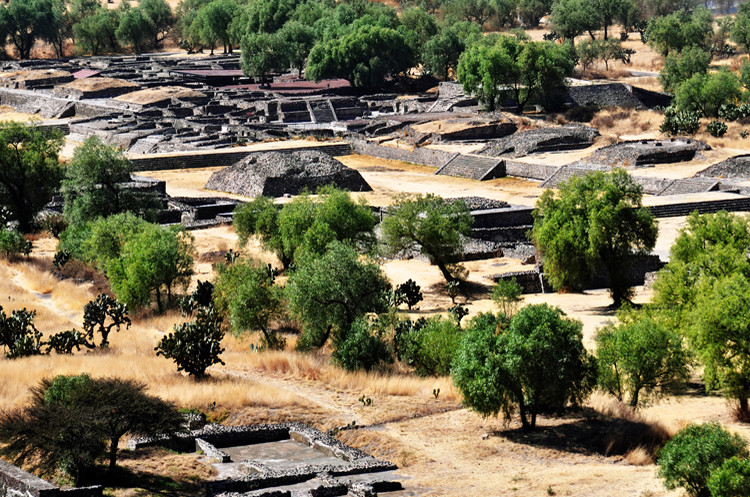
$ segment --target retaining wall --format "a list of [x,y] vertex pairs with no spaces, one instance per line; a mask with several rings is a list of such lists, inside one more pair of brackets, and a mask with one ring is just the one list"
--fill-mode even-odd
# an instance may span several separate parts
[[152,154],[145,156],[130,156],[134,171],[143,171],[198,168],[209,167],[222,167],[232,165],[252,154],[270,151],[281,152],[304,151],[317,150],[334,156],[351,154],[351,145],[344,143],[336,144],[324,144],[305,147],[299,147],[287,149],[250,150],[234,149],[222,149],[208,152],[204,151],[167,154]]
[[62,489],[15,466],[0,459],[0,497],[102,497],[103,487],[99,486],[68,489]]
[[416,148],[412,150],[384,146],[363,140],[355,139],[350,140],[352,151],[360,155],[364,155],[391,160],[398,160],[423,165],[435,167],[442,167],[459,154],[444,151],[422,148]]

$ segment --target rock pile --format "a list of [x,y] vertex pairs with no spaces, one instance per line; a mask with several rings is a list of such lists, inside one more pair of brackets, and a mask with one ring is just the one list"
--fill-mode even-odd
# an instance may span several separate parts
[[750,178],[750,154],[735,156],[713,165],[699,172],[694,176],[698,177],[723,178],[737,178],[745,180]]
[[288,194],[295,195],[306,189],[313,191],[319,187],[329,185],[351,191],[371,191],[372,189],[357,171],[347,167],[337,160],[322,152],[314,151],[304,151],[302,152],[268,152],[249,156],[233,166],[228,167],[220,171],[213,173],[206,184],[207,189],[221,191],[251,197],[263,196],[278,197]]
[[467,197],[464,197],[452,199],[447,199],[447,201],[452,202],[459,200],[462,200],[470,211],[481,210],[506,208],[510,207],[510,204],[504,201],[497,200],[474,196]]
[[586,148],[592,145],[599,134],[597,130],[587,126],[579,125],[566,126],[534,129],[518,132],[510,136],[490,142],[479,154],[495,157],[503,155],[514,157],[521,157],[536,152],[540,152]]
[[614,144],[600,149],[584,159],[584,162],[613,166],[626,167],[633,167],[651,164],[672,163],[692,160],[699,151],[710,150],[710,146],[701,141],[685,138],[672,138],[668,140],[645,140],[631,141]]

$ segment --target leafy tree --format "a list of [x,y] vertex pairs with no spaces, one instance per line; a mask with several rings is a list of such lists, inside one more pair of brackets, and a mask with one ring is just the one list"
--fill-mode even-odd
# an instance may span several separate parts
[[521,300],[520,297],[523,291],[522,287],[517,281],[515,277],[509,280],[503,279],[499,279],[493,289],[492,298],[501,313],[508,318],[515,314],[518,304]]
[[553,4],[551,15],[551,20],[554,31],[556,33],[566,40],[572,41],[580,35],[586,32],[592,33],[600,26],[600,21],[598,17],[598,13],[595,9],[594,2],[590,0],[559,0]]
[[298,77],[302,77],[304,68],[309,54],[315,42],[315,31],[313,27],[303,24],[298,21],[288,21],[277,34],[281,41],[280,46],[287,52],[286,55],[290,64],[298,70]]
[[733,103],[738,100],[741,94],[740,82],[737,76],[731,71],[724,69],[712,74],[695,74],[677,87],[675,91],[675,106],[680,110],[694,112],[698,112],[707,117],[717,117],[721,106],[728,103]]
[[550,13],[552,6],[554,2],[551,0],[519,0],[518,5],[518,14],[525,27],[537,27],[542,17]]
[[235,18],[238,12],[238,5],[232,0],[213,0],[201,7],[196,20],[200,23],[200,37],[203,42],[211,47],[211,54],[216,43],[221,42],[223,45],[224,53],[232,53],[232,43],[235,39],[240,40],[230,32],[230,25]]
[[738,418],[746,420],[750,412],[748,401],[750,394],[750,354],[744,345],[750,337],[750,313],[746,310],[750,300],[746,292],[750,291],[750,281],[743,274],[731,274],[701,286],[688,322],[692,324],[688,332],[692,346],[697,352],[704,366],[704,378],[707,388],[722,388],[726,396],[738,400]]
[[109,442],[108,458],[110,471],[115,468],[119,440],[126,434],[133,436],[152,436],[180,431],[183,419],[172,404],[145,394],[145,384],[117,378],[92,379],[87,375],[75,376],[59,376],[52,380],[45,379],[32,390],[28,404],[23,408],[4,413],[0,421],[0,439],[9,444],[5,449],[15,455],[17,462],[32,461],[46,471],[62,469],[74,477],[77,485],[82,477],[105,452],[105,442]]
[[438,267],[446,281],[454,280],[461,271],[453,262],[463,249],[463,236],[467,236],[471,233],[472,218],[464,202],[460,200],[448,201],[434,194],[420,195],[399,194],[388,210],[388,214],[381,223],[383,242],[388,253],[393,254],[407,250],[418,250],[429,258],[430,262]]
[[681,487],[692,497],[707,497],[711,496],[707,487],[709,479],[714,471],[720,468],[725,461],[736,456],[747,457],[746,442],[738,435],[729,433],[718,424],[707,424],[697,425],[690,425],[679,432],[669,441],[665,445],[660,452],[657,463],[659,467],[659,476],[663,478],[668,489],[673,489]]
[[680,335],[649,316],[636,314],[631,316],[622,315],[623,322],[619,325],[609,324],[600,329],[596,336],[596,353],[598,368],[598,380],[601,387],[614,395],[620,400],[624,400],[627,396],[632,407],[638,407],[647,395],[660,395],[666,393],[680,392],[689,378],[691,358]]
[[582,291],[599,266],[606,269],[610,293],[617,307],[629,297],[631,290],[627,275],[630,260],[634,255],[648,253],[654,246],[658,231],[657,226],[650,211],[641,205],[642,187],[632,179],[628,173],[620,168],[607,173],[596,171],[581,177],[575,177],[561,184],[558,193],[547,189],[539,199],[533,214],[534,218],[532,236],[542,256],[545,273],[555,289],[569,288]]
[[361,251],[369,251],[375,245],[374,227],[377,221],[371,210],[363,203],[354,202],[348,193],[334,188],[327,187],[319,190],[319,202],[315,202],[309,195],[302,194],[278,210],[270,199],[262,197],[242,206],[238,206],[235,211],[234,225],[239,237],[240,244],[244,246],[248,238],[253,235],[258,235],[265,248],[274,252],[286,270],[299,253],[306,252],[317,254],[324,253],[328,244],[334,241],[340,241],[351,245]]
[[446,16],[465,21],[474,23],[482,27],[497,15],[497,3],[491,0],[449,0],[443,5],[443,10]]
[[458,67],[458,78],[467,93],[473,93],[491,111],[506,100],[511,100],[515,103],[516,113],[521,113],[526,105],[536,98],[546,98],[548,102],[553,95],[565,86],[565,78],[573,73],[574,66],[573,55],[568,45],[559,45],[549,42],[522,42],[514,37],[498,36],[494,43],[488,42],[477,43],[467,49],[460,57]]
[[679,54],[673,53],[665,58],[664,64],[659,76],[661,85],[665,91],[673,93],[680,84],[697,74],[707,74],[709,65],[711,60],[711,54],[697,46],[684,48]]
[[63,136],[58,131],[44,132],[38,127],[14,122],[0,123],[0,206],[8,210],[11,218],[17,220],[19,224],[18,229],[23,232],[27,232],[31,229],[34,216],[48,203],[59,186],[63,175],[63,169],[58,160],[58,154],[62,146]]
[[731,40],[740,45],[744,46],[746,50],[750,51],[750,6],[748,2],[744,2],[739,5],[737,13],[734,18],[734,23],[731,29]]
[[603,28],[603,36],[604,40],[608,40],[608,27],[612,25],[616,20],[620,19],[632,8],[632,4],[631,0],[592,0],[593,9],[596,14],[598,22],[598,27]]
[[115,33],[119,23],[117,11],[111,11],[103,7],[100,7],[90,14],[85,16],[73,25],[73,33],[76,40],[76,47],[84,53],[88,53],[95,56],[100,54],[106,50],[115,48],[113,41],[116,45],[116,37]]
[[[460,32],[452,27],[446,27],[426,42],[422,48],[421,57],[425,70],[439,79],[447,80],[452,70],[455,73],[458,62],[460,56],[466,48],[466,40],[462,37]],[[477,28],[475,34],[480,34]],[[471,26],[476,26],[476,24],[471,24]]]
[[282,70],[288,66],[288,56],[289,48],[281,37],[276,34],[261,33],[250,33],[243,37],[241,42],[242,56],[242,64],[243,72],[265,85],[268,75],[275,71]]
[[333,242],[322,256],[307,256],[298,262],[298,266],[288,280],[285,289],[290,312],[304,324],[304,330],[297,347],[321,347],[332,334],[335,344],[344,342],[353,322],[359,317],[369,312],[380,313],[387,309],[387,295],[390,290],[390,285],[379,267],[374,263],[361,259],[353,248],[339,242]]
[[462,335],[460,327],[452,320],[438,316],[426,320],[421,326],[413,327],[406,333],[401,336],[400,351],[401,359],[415,369],[415,373],[420,376],[445,376],[450,374],[451,364],[461,341]]
[[75,149],[72,160],[66,169],[62,187],[65,203],[65,215],[70,223],[78,223],[95,220],[97,218],[128,211],[145,218],[153,218],[159,202],[155,195],[150,193],[145,194],[135,192],[124,184],[131,179],[132,165],[120,148],[103,144],[97,136],[91,136],[84,143]]
[[333,362],[346,370],[354,371],[359,370],[369,371],[383,363],[393,363],[393,358],[388,345],[372,326],[366,317],[361,317],[355,320],[346,336],[336,347],[332,355]]
[[282,316],[284,312],[282,287],[276,286],[274,272],[272,268],[253,261],[242,261],[226,266],[219,266],[214,299],[219,312],[229,317],[232,329],[237,334],[246,331],[260,331],[263,337],[262,345],[270,349],[283,349],[286,341],[270,329],[271,321]]
[[36,39],[50,39],[55,36],[55,31],[61,28],[59,20],[60,10],[60,4],[52,0],[11,0],[0,9],[0,36],[9,41],[16,50],[21,59],[28,59]]
[[137,309],[149,303],[152,292],[155,293],[158,310],[163,311],[162,290],[166,286],[167,300],[171,302],[173,285],[187,286],[193,273],[193,237],[182,229],[168,228],[147,224],[144,229],[125,242],[120,256],[107,265],[107,275],[118,299],[123,301],[129,309]]
[[221,345],[224,336],[224,332],[221,326],[221,320],[216,310],[211,307],[200,307],[195,320],[174,326],[174,331],[162,338],[155,349],[157,356],[161,355],[168,359],[172,358],[177,365],[179,371],[184,371],[190,375],[199,378],[204,377],[206,369],[214,364],[225,364],[219,357],[224,350]]
[[119,23],[115,33],[117,40],[123,45],[130,46],[136,54],[142,53],[152,42],[158,36],[157,28],[153,21],[143,9],[139,7],[125,9],[119,19]]
[[141,0],[138,7],[143,10],[145,14],[152,22],[155,28],[154,33],[153,46],[158,46],[158,44],[164,40],[172,29],[175,23],[175,17],[168,3],[164,0]]
[[686,11],[682,10],[660,17],[652,18],[649,22],[645,34],[649,44],[664,55],[674,52],[679,52],[685,48],[696,46],[707,50],[709,40],[713,34],[714,19],[710,11],[706,9],[697,9],[690,14]]
[[316,81],[328,78],[342,78],[347,80],[356,88],[369,88],[381,86],[386,76],[396,76],[413,66],[415,54],[402,34],[395,29],[369,24],[364,24],[355,29],[350,29],[336,38],[319,42],[312,48],[308,60],[307,77]]
[[0,305],[0,347],[4,347],[5,351],[5,358],[12,359],[41,354],[42,334],[38,331],[33,322],[36,315],[36,311],[23,309],[12,311],[11,315],[7,316]]
[[95,333],[99,333],[101,337],[100,347],[107,348],[109,343],[108,337],[112,330],[119,332],[122,324],[129,328],[131,323],[126,306],[105,294],[99,294],[95,300],[91,301],[84,306],[84,320],[83,327],[86,334],[87,338],[93,342]]
[[590,391],[593,368],[592,360],[582,345],[582,325],[579,321],[568,319],[560,309],[541,304],[528,306],[520,310],[506,326],[499,318],[487,315],[475,320],[468,326],[454,359],[451,372],[454,382],[463,395],[465,404],[484,416],[497,415],[500,411],[508,418],[518,408],[524,430],[535,429],[537,414],[547,412],[561,412],[569,402],[579,403]]

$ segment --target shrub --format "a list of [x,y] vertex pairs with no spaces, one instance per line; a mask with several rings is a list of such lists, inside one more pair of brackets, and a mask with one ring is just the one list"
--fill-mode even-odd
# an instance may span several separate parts
[[5,347],[5,356],[10,359],[41,354],[41,341],[42,335],[36,328],[33,322],[36,314],[36,310],[28,311],[24,309],[12,311],[11,315],[7,316],[0,305],[0,347]]
[[668,135],[690,135],[695,134],[698,130],[700,125],[699,121],[700,113],[696,111],[678,110],[671,106],[664,110],[664,121],[660,127],[660,131]]
[[684,488],[689,495],[697,497],[706,497],[710,495],[708,489],[708,481],[714,471],[721,467],[726,460],[736,456],[747,456],[746,442],[738,435],[729,433],[717,424],[703,424],[689,426],[677,433],[660,451],[657,463],[659,467],[659,474],[665,481],[667,489]]
[[204,307],[199,310],[194,321],[174,326],[174,331],[161,339],[155,350],[157,354],[174,360],[178,367],[178,371],[184,371],[194,377],[203,377],[207,368],[215,363],[225,364],[218,356],[225,350],[221,346],[221,342],[224,336],[224,332],[221,327],[221,320],[215,310],[209,307]]
[[56,333],[48,338],[45,344],[47,348],[45,352],[49,354],[52,350],[59,354],[72,354],[74,348],[80,351],[81,346],[92,347],[86,336],[77,330],[73,329]]
[[727,125],[720,121],[712,121],[707,125],[706,130],[709,134],[715,137],[720,137],[724,135],[727,131]]
[[398,297],[397,299],[398,303],[406,303],[410,311],[421,301],[423,300],[423,295],[421,291],[421,287],[411,279],[397,286],[396,291]]
[[738,105],[734,103],[730,102],[724,104],[719,108],[718,117],[726,121],[736,121],[750,117],[750,103],[742,103]]
[[572,108],[565,112],[564,116],[567,121],[585,123],[591,122],[597,112],[601,111],[601,107],[595,104],[585,104],[587,105],[577,106]]
[[515,277],[509,280],[499,279],[493,289],[492,298],[501,313],[510,318],[516,312],[521,295],[523,290],[521,286],[517,281]]
[[352,325],[351,329],[342,342],[338,343],[332,355],[333,362],[346,370],[370,370],[382,363],[393,363],[393,357],[388,345],[378,333],[374,332],[367,318],[362,317],[356,320]]
[[733,457],[724,461],[721,467],[711,473],[708,483],[708,489],[712,497],[733,497],[750,495],[750,460]]
[[9,230],[0,228],[0,256],[6,259],[11,260],[19,258],[22,255],[28,256],[31,252],[32,246],[31,242],[25,239],[23,235],[18,230]]
[[118,333],[122,325],[126,325],[126,329],[130,327],[131,321],[127,315],[128,313],[127,307],[123,304],[105,294],[101,294],[84,306],[84,318],[83,327],[89,340],[93,341],[95,333],[99,333],[101,337],[100,347],[107,348],[109,343],[108,336],[113,329]]
[[454,321],[439,316],[428,319],[419,325],[413,327],[400,337],[401,346],[400,351],[401,358],[408,364],[414,367],[417,374],[421,376],[443,376],[449,374],[452,361],[461,339],[462,334],[460,329]]

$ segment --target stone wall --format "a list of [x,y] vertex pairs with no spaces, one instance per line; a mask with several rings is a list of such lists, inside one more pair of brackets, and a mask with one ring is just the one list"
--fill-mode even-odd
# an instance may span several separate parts
[[[232,165],[257,151],[235,150],[231,149],[221,149],[210,152],[191,152],[168,154],[155,154],[144,156],[136,156],[130,157],[134,170],[139,171],[200,168],[207,167],[223,167]],[[320,144],[322,145],[273,151],[287,151],[318,150],[334,156],[350,154],[351,149],[350,144]]]
[[547,165],[531,164],[510,160],[505,160],[505,171],[507,176],[511,176],[542,181],[543,181],[555,174],[560,167]]
[[362,155],[370,156],[390,160],[398,160],[423,165],[441,168],[458,154],[437,150],[422,148],[416,148],[413,150],[407,150],[399,148],[383,146],[375,143],[357,139],[351,139],[350,141],[353,152]]
[[0,497],[102,497],[103,487],[99,486],[68,489],[62,489],[15,466],[0,459]]

